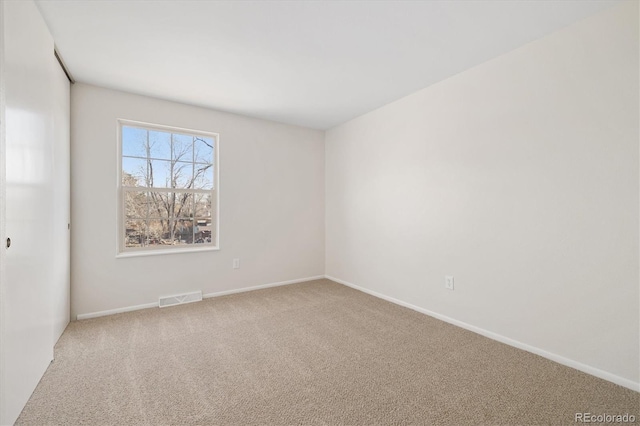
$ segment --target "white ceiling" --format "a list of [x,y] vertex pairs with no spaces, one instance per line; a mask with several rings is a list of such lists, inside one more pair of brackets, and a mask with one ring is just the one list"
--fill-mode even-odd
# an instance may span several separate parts
[[613,5],[612,1],[523,1],[281,1],[63,1],[41,0],[37,3],[54,37],[58,49],[76,81],[312,128],[327,129],[511,50]]

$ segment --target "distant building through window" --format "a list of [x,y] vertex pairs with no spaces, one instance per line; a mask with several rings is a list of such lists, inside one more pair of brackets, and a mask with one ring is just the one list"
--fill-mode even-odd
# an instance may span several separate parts
[[120,120],[119,127],[121,162],[120,166],[119,217],[119,253],[159,253],[174,250],[201,250],[218,248],[218,197],[217,166],[218,138],[216,134]]

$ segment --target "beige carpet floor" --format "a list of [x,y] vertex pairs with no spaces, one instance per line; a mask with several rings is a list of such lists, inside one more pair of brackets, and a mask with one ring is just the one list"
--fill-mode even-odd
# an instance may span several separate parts
[[327,280],[315,281],[227,296],[178,307],[145,310],[71,323],[57,344],[54,360],[16,423],[23,425],[295,425],[504,424],[574,424],[575,412],[634,414],[640,423],[640,394],[536,356]]

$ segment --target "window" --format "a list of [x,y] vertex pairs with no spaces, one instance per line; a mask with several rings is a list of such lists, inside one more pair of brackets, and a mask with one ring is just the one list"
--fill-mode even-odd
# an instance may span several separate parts
[[179,251],[195,251],[218,249],[218,134],[119,120],[119,137],[120,151],[118,220],[119,226],[118,253],[122,255],[163,253]]

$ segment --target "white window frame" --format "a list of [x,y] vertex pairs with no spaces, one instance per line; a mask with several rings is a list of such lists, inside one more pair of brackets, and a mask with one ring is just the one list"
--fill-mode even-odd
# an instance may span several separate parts
[[[196,252],[215,251],[220,249],[219,225],[220,219],[219,160],[219,147],[220,139],[219,134],[211,132],[197,130],[124,119],[117,119],[117,218],[116,258]],[[166,246],[126,247],[125,242],[126,219],[125,204],[125,193],[127,189],[122,184],[122,175],[123,149],[122,130],[123,126],[141,128],[147,130],[155,130],[210,138],[214,139],[213,160],[214,173],[213,177],[214,183],[211,190],[190,189],[192,190],[164,188],[149,188],[149,192],[176,192],[211,193],[216,204],[214,210],[215,214],[212,218],[212,227],[215,227],[215,239],[210,243],[185,245],[181,246]]]

